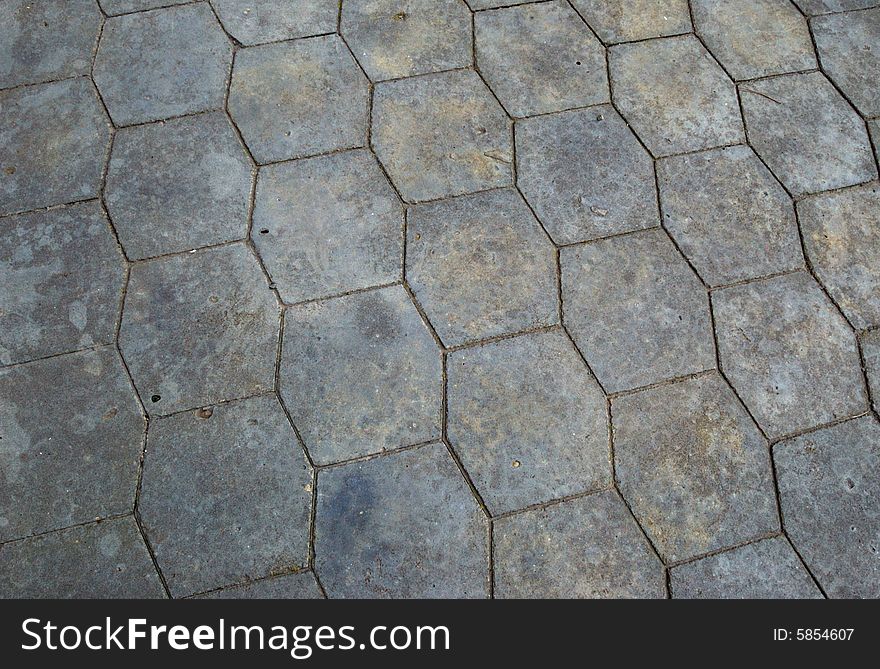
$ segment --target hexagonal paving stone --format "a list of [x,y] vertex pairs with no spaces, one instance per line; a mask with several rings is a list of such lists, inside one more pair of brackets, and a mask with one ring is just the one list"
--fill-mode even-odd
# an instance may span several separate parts
[[110,15],[115,15],[142,11],[162,7],[189,3],[192,0],[98,0],[106,13]]
[[74,4],[64,0],[46,0],[36,3],[25,0],[9,0],[0,7],[0,88],[89,74],[93,52],[103,19],[95,0],[88,0]]
[[880,88],[876,84],[880,77],[880,8],[818,17],[811,22],[818,52],[824,70],[838,85],[858,109],[867,117],[880,116]]
[[853,332],[810,275],[804,271],[720,290],[713,294],[716,331],[723,370],[763,429],[771,439],[862,412],[866,409],[858,353]]
[[448,361],[449,439],[491,513],[495,515],[602,487],[611,483],[610,451],[607,407],[604,395],[566,336],[561,331],[517,337],[451,354]]
[[0,598],[55,599],[86,599],[119,598],[131,599],[164,598],[166,595],[136,524],[131,516],[73,528],[0,546]]
[[107,348],[61,356],[0,370],[0,430],[3,446],[0,456],[0,542],[130,511],[133,505],[140,457],[143,444],[144,420],[125,371],[115,350]]
[[445,345],[454,346],[472,341],[553,324],[559,321],[555,249],[519,194],[510,188],[412,207],[408,212],[406,273],[410,286]]
[[212,4],[225,29],[237,40],[246,46],[268,42],[292,39],[330,33],[336,31],[339,8],[339,0],[298,0],[294,3],[284,0],[262,0],[258,3],[251,0],[212,0]]
[[855,328],[860,329],[880,325],[880,186],[873,184],[812,197],[798,202],[798,210],[805,247],[816,275]]
[[865,364],[865,369],[873,403],[873,407],[876,412],[880,412],[880,329],[864,334],[861,339],[861,346]]
[[587,110],[566,112],[518,122],[516,126],[518,185],[557,244],[568,244],[656,226],[659,222],[653,161],[611,105]]
[[476,40],[476,61],[481,73],[511,115],[521,117],[608,102],[610,98],[604,48],[568,3],[560,0],[548,3],[513,7],[496,11],[478,13],[475,18]]
[[742,80],[815,68],[817,64],[807,23],[802,14],[787,0],[739,0],[732,2],[725,0],[693,0],[692,5],[696,30],[711,51],[734,79]]
[[139,507],[143,526],[173,596],[183,596],[302,565],[307,563],[312,474],[289,422],[275,396],[264,396],[184,413],[150,423]]
[[778,444],[774,450],[781,504],[786,531],[809,567],[829,596],[837,598],[880,598],[880,563],[877,558],[880,533],[880,500],[876,493],[876,484],[880,477],[880,426],[873,417],[864,417]]
[[394,282],[400,279],[402,272],[404,211],[400,202],[374,157],[365,149],[264,167],[258,181],[252,233],[253,240],[284,300],[289,303],[319,298]]
[[674,568],[670,572],[670,586],[675,599],[822,599],[822,594],[785,537],[775,537],[742,547]]
[[246,236],[252,181],[252,165],[225,113],[215,112],[156,124],[122,129],[117,133],[110,162],[105,195],[106,204],[127,255],[134,260],[240,239]]
[[0,160],[0,214],[20,212],[95,197],[99,191],[103,167],[110,138],[110,125],[91,82],[86,77],[0,92],[0,116],[5,120],[0,127],[0,146],[5,148]]
[[442,364],[439,349],[402,286],[386,288],[291,308],[286,312],[281,369],[281,394],[315,463],[326,464],[438,438],[440,425]]
[[371,81],[399,78],[469,66],[472,62],[472,29],[471,14],[462,0],[408,0],[404,3],[397,0],[347,0],[342,6],[340,30]]
[[133,266],[126,297],[119,343],[141,396],[151,413],[167,413],[257,394],[273,388],[279,321],[279,308],[255,257],[243,244],[227,246],[145,262]]
[[609,62],[615,103],[636,133],[657,157],[743,142],[745,138],[735,87],[721,68],[695,37],[689,35],[617,46],[610,49]]
[[877,0],[793,0],[807,15],[816,15],[825,14],[833,12],[854,10],[877,6],[878,4]]
[[820,72],[785,75],[740,85],[741,98],[751,144],[786,187],[796,196],[861,183],[876,177],[877,172],[864,122]]
[[323,595],[320,590],[313,574],[310,570],[288,575],[266,578],[243,585],[214,591],[203,596],[208,599],[279,599],[290,600],[323,599]]
[[564,321],[578,346],[607,392],[618,392],[713,368],[715,364],[708,297],[702,285],[666,235],[661,230],[652,230],[562,249],[561,258]]
[[94,79],[116,125],[141,123],[223,107],[227,79],[232,58],[232,47],[208,4],[197,3],[192,5],[168,8],[110,18],[105,23],[94,67]]
[[264,163],[309,156],[341,149],[365,146],[368,120],[369,83],[339,36],[332,35],[244,49],[236,55],[228,104],[229,111],[258,163]]
[[94,201],[68,207],[10,217],[0,225],[0,364],[9,364],[111,342],[114,338],[125,276],[124,258],[113,236],[111,228],[98,203]]
[[574,6],[597,33],[601,39],[607,43],[641,40],[657,37],[686,33],[692,30],[687,0],[573,0]]
[[513,149],[509,118],[474,71],[456,71],[382,83],[376,86],[374,95],[372,144],[377,154],[405,201],[416,202],[469,193],[512,184]]
[[665,598],[665,580],[661,564],[616,492],[611,490],[498,520],[493,531],[494,549],[495,596],[499,598],[535,599],[558,598]]
[[716,286],[803,267],[804,262],[793,204],[785,191],[748,146],[737,146],[664,159],[658,163],[658,178],[665,227],[706,283]]
[[318,478],[315,538],[315,568],[330,598],[481,598],[488,595],[488,528],[486,519],[457,468],[441,443],[424,447],[341,467],[321,471]]
[[612,402],[616,472],[621,492],[660,554],[668,561],[678,561],[742,542],[779,529],[779,523],[768,446],[757,427],[722,378],[712,374],[628,395]]

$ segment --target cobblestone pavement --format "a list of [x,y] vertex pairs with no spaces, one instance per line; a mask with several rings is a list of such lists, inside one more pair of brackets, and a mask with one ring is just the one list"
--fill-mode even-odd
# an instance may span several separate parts
[[213,597],[880,597],[880,216],[880,1],[864,0],[327,0],[6,0],[0,4],[0,596]]

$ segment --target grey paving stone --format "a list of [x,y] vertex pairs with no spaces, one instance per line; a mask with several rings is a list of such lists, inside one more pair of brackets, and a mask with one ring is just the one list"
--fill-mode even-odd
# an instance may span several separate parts
[[0,364],[10,364],[112,342],[114,338],[125,276],[124,259],[114,238],[110,226],[97,201],[12,217],[0,224]]
[[879,7],[875,9],[817,17],[811,23],[819,56],[824,70],[838,85],[861,113],[868,117],[880,116],[880,88],[876,84],[880,77],[880,11]]
[[162,7],[189,3],[192,0],[98,0],[105,12],[110,15],[116,15],[126,13],[137,12]]
[[462,0],[408,0],[404,3],[397,0],[347,0],[342,6],[340,30],[355,55],[371,80],[376,81],[410,76],[470,66],[472,62],[472,20],[470,12]]
[[816,275],[855,328],[860,329],[880,325],[880,186],[872,184],[803,199],[797,204],[805,247]]
[[562,287],[565,323],[576,343],[607,392],[618,392],[709,369],[715,366],[708,297],[702,285],[666,235],[659,229],[599,241],[582,246],[564,248],[561,253]]
[[665,580],[661,564],[616,492],[610,490],[549,507],[497,520],[493,531],[495,592],[496,598],[540,599],[555,598],[665,598]]
[[119,342],[137,388],[150,413],[165,414],[256,394],[273,389],[279,321],[279,308],[255,257],[243,244],[228,246],[145,262],[133,266],[126,296]]
[[615,46],[609,52],[609,64],[615,103],[634,130],[656,157],[704,149],[743,142],[745,138],[735,86],[694,35]]
[[449,346],[559,323],[555,248],[519,194],[514,189],[503,189],[412,207],[408,213],[406,271],[408,282],[444,344]]
[[784,75],[740,85],[742,104],[751,144],[789,191],[796,195],[823,191],[864,182],[876,177],[877,172],[864,122],[820,72]]
[[574,6],[603,41],[610,43],[639,40],[685,33],[691,31],[691,24],[687,0],[572,0]]
[[94,79],[113,120],[118,125],[141,123],[223,107],[227,79],[232,58],[232,46],[207,3],[192,4],[109,18],[105,23],[94,67]]
[[450,442],[491,513],[495,515],[611,485],[608,414],[604,395],[564,333],[554,331],[527,335],[453,353],[448,360],[448,434]]
[[110,139],[110,125],[91,82],[85,77],[0,92],[0,146],[5,147],[0,162],[0,214],[14,213],[94,197],[98,194],[103,166]]
[[133,599],[162,598],[166,596],[149,554],[133,518],[128,517],[70,529],[0,546],[0,598],[53,599],[107,599],[120,598]]
[[877,598],[880,594],[880,563],[877,558],[880,532],[880,501],[876,493],[876,483],[880,477],[880,426],[873,417],[863,417],[778,444],[774,450],[784,525],[793,543],[828,595],[834,598]]
[[825,14],[833,12],[854,10],[878,6],[880,3],[876,0],[793,0],[807,15],[816,15]]
[[517,5],[534,2],[536,0],[465,0],[472,10],[476,11],[486,9],[508,6]]
[[855,336],[840,314],[806,271],[719,290],[712,295],[718,345],[723,370],[764,431],[771,439],[859,413],[866,408]]
[[0,430],[3,446],[0,456],[0,542],[130,511],[134,502],[139,460],[143,444],[144,419],[116,350],[109,348],[61,356],[0,370]]
[[315,568],[330,598],[482,598],[488,595],[488,530],[486,518],[454,463],[441,443],[320,472],[318,479],[315,539]]
[[303,301],[394,282],[402,276],[404,210],[400,202],[374,157],[365,149],[264,167],[258,180],[252,237],[272,279],[277,285],[282,298],[289,303]]
[[294,3],[284,0],[262,0],[258,3],[251,0],[210,0],[226,30],[237,40],[247,46],[261,43],[305,37],[335,32],[337,25],[339,0],[298,0]]
[[521,190],[556,243],[567,244],[658,226],[659,220],[653,161],[611,105],[580,111],[573,111],[520,121],[516,125],[517,161],[517,181]]
[[245,238],[247,231],[247,221],[253,177],[253,167],[227,117],[221,111],[119,130],[114,140],[105,193],[105,202],[126,253],[130,259],[141,259]]
[[281,599],[286,600],[323,599],[323,596],[311,571],[305,571],[293,574],[263,579],[245,585],[217,590],[203,596],[208,599]]
[[768,445],[734,394],[720,376],[715,373],[625,396],[612,402],[616,472],[621,492],[662,557],[672,563],[739,543],[779,529],[779,525]]
[[793,204],[785,191],[748,146],[737,146],[664,159],[657,164],[664,224],[684,254],[707,284],[716,286],[803,267],[804,261]]
[[822,595],[785,537],[776,537],[742,547],[674,568],[670,572],[670,584],[673,598],[680,599],[821,599]]
[[861,345],[869,387],[873,403],[874,411],[880,413],[880,330],[875,330],[863,335],[861,339]]
[[870,133],[870,135],[874,145],[875,156],[879,164],[880,162],[880,118],[868,121],[868,126]]
[[89,73],[102,19],[99,8],[94,0],[72,3],[62,0],[44,0],[40,3],[26,0],[9,0],[0,7],[0,88],[47,81]]
[[307,563],[312,474],[289,422],[274,394],[178,414],[150,423],[139,507],[144,529],[173,597],[184,596],[303,565]]
[[236,54],[228,105],[229,111],[257,162],[264,163],[303,157],[338,150],[364,146],[366,142],[368,115],[369,83],[339,36],[332,35],[244,49]]
[[281,369],[281,394],[313,460],[319,464],[327,464],[439,438],[442,364],[439,349],[405,290],[400,285],[290,308],[286,313]]
[[477,14],[475,19],[476,41],[476,63],[489,85],[512,116],[521,117],[608,102],[610,98],[604,48],[567,2],[560,0],[548,3],[519,6]]
[[808,25],[803,16],[789,0],[741,0],[734,2],[723,0],[695,0],[691,3],[696,31],[716,57],[734,79],[742,80],[815,68],[817,64]]
[[474,71],[456,71],[378,84],[374,93],[372,146],[405,200],[415,202],[474,192],[511,184],[513,180],[513,152],[510,122],[504,111]]

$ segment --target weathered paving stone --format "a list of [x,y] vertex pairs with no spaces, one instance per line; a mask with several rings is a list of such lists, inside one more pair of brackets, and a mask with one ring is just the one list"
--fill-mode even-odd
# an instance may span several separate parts
[[873,417],[863,417],[778,444],[774,451],[781,505],[785,527],[793,543],[828,595],[835,598],[877,598],[880,594],[880,562],[877,557],[880,550],[880,500],[876,493],[876,484],[880,477],[880,426]]
[[713,296],[716,330],[722,367],[726,375],[767,435],[774,438],[860,413],[866,409],[858,354],[854,333],[813,279],[805,271],[716,291]]
[[785,537],[775,537],[751,544],[688,564],[673,568],[670,572],[672,597],[678,599],[821,599],[822,595]]
[[880,325],[880,186],[873,184],[812,197],[798,202],[798,210],[805,247],[815,273],[856,330]]
[[338,0],[298,0],[294,3],[284,0],[262,0],[258,3],[251,0],[211,0],[219,18],[226,30],[237,40],[247,46],[261,43],[305,37],[335,32],[336,31],[339,6]]
[[493,531],[495,596],[499,598],[535,599],[558,598],[665,598],[665,581],[661,564],[616,492],[611,490],[541,509],[498,520]]
[[820,72],[784,75],[740,85],[741,99],[751,144],[789,191],[796,195],[823,191],[864,182],[876,177],[877,170],[863,121]]
[[735,86],[695,36],[686,36],[616,46],[610,50],[609,63],[615,103],[636,133],[657,157],[743,142],[745,138]]
[[119,340],[122,353],[132,373],[135,384],[150,413],[164,414],[255,394],[273,389],[279,321],[279,308],[255,257],[243,244],[228,246],[144,262],[133,266],[127,291]]
[[252,237],[272,279],[277,285],[282,299],[289,303],[319,298],[394,282],[401,278],[403,250],[403,207],[374,157],[366,149],[264,167],[261,171],[257,187]]
[[611,105],[586,110],[567,112],[519,121],[516,126],[518,185],[555,242],[559,244],[568,244],[657,226],[659,221],[653,161]]
[[116,15],[126,13],[136,12],[168,6],[186,4],[192,0],[98,0],[105,12],[110,15]]
[[474,71],[457,71],[377,84],[374,95],[372,145],[405,201],[416,202],[469,193],[512,184],[513,149],[509,118]]
[[283,576],[262,579],[245,585],[222,589],[203,595],[208,599],[276,599],[291,600],[324,599],[312,572],[306,571]]
[[454,346],[473,341],[559,323],[555,249],[519,194],[514,189],[503,189],[412,207],[408,212],[406,274],[412,290],[445,345]]
[[97,201],[63,208],[11,217],[0,224],[0,364],[10,364],[112,342],[114,337],[125,275],[124,260],[107,221]]
[[143,444],[144,420],[116,350],[108,347],[34,362],[0,371],[0,430],[3,446],[0,456],[0,542],[130,511],[133,505],[139,461]]
[[0,546],[0,598],[53,599],[103,599],[120,598],[131,599],[164,598],[165,593],[134,519],[127,517],[73,528]]
[[742,542],[779,529],[768,445],[734,394],[718,374],[713,374],[647,390],[613,400],[615,463],[621,492],[662,557],[668,561],[678,561]]
[[573,0],[574,6],[597,33],[600,38],[607,43],[630,41],[687,33],[691,30],[691,24],[687,0]]
[[150,423],[139,508],[144,529],[173,596],[183,596],[300,566],[307,563],[312,475],[293,430],[275,396],[269,395],[183,413]]
[[0,88],[47,81],[89,73],[94,49],[96,45],[102,19],[98,6],[94,0],[73,3],[63,0],[44,0],[37,2],[22,0],[9,0],[0,7]]
[[857,108],[867,117],[880,116],[880,88],[876,83],[880,77],[880,8],[818,17],[811,23],[820,60],[825,71],[838,85]]
[[521,117],[608,102],[610,98],[604,48],[567,2],[558,1],[478,13],[475,18],[476,40],[476,61],[481,73],[511,115]]
[[23,211],[95,197],[99,190],[102,171],[110,138],[110,125],[91,82],[86,77],[0,92],[0,146],[4,147],[0,160],[0,214]]
[[173,7],[110,18],[105,23],[94,67],[94,79],[116,125],[134,124],[219,108],[224,104],[226,82],[232,58],[232,46],[208,5],[203,2],[192,5]]
[[875,155],[879,164],[880,162],[880,118],[874,119],[868,122],[868,127],[870,131],[870,135],[874,145]]
[[105,202],[128,258],[139,259],[241,239],[247,235],[247,220],[253,176],[251,163],[226,116],[221,111],[120,130],[115,137],[106,185]]
[[488,556],[487,521],[456,466],[441,443],[322,471],[318,478],[315,542],[315,568],[330,598],[482,598],[487,596]]
[[807,15],[819,15],[834,12],[854,10],[878,6],[878,0],[793,0]]
[[534,2],[534,0],[465,0],[472,10],[476,11],[480,10],[517,5]]
[[366,143],[368,116],[369,83],[339,36],[332,35],[244,49],[236,55],[228,103],[229,111],[258,163],[264,163],[303,157],[337,150],[361,147]]
[[664,224],[684,254],[707,284],[716,286],[803,267],[804,262],[793,204],[785,191],[748,146],[738,146],[664,159],[657,165]]
[[281,394],[313,460],[319,464],[327,464],[439,438],[441,402],[441,356],[435,342],[403,287],[391,287],[289,308],[286,314],[281,369]]
[[618,392],[713,368],[715,364],[708,297],[702,285],[666,235],[661,230],[652,230],[562,249],[561,259],[564,320],[576,343],[607,392]]
[[342,5],[341,22],[341,33],[371,80],[376,81],[399,78],[469,66],[472,62],[472,21],[470,12],[462,0],[408,0],[404,3],[397,0],[348,0]]
[[451,354],[448,361],[448,438],[491,513],[495,515],[606,486],[611,483],[608,418],[604,395],[566,336],[559,331],[522,336]]
[[787,0],[740,0],[733,2],[722,0],[695,0],[691,3],[697,33],[734,79],[741,80],[815,68],[816,61],[808,26],[802,14]]
[[862,352],[864,359],[868,382],[873,402],[873,407],[876,412],[880,413],[880,329],[864,334],[861,340]]

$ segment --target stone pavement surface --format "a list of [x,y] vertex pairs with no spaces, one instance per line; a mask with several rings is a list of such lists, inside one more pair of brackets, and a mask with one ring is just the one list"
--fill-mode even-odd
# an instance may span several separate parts
[[482,597],[803,598],[880,596],[880,0],[7,0],[0,4],[0,597]]

